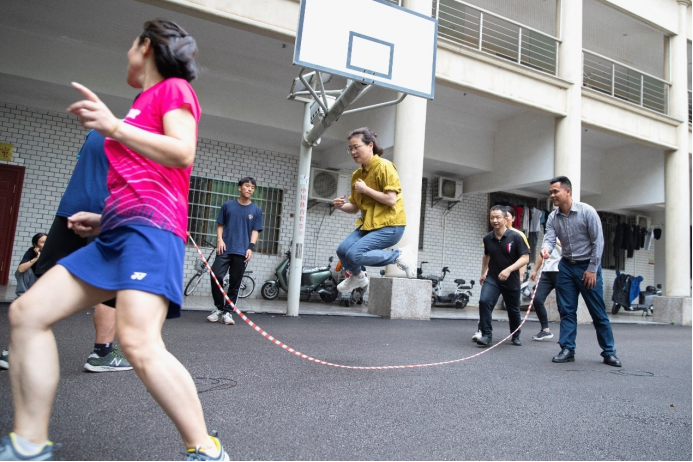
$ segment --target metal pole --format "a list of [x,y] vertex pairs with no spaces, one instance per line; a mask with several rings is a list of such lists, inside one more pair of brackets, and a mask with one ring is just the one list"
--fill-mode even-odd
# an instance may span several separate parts
[[292,253],[290,266],[287,314],[289,316],[298,316],[299,312],[301,278],[302,274],[307,213],[308,194],[312,148],[318,141],[320,137],[339,117],[350,104],[368,87],[367,83],[352,81],[332,106],[322,120],[313,126],[310,120],[310,107],[312,103],[306,103],[304,109],[304,116],[300,151],[296,201],[294,220]]
[[480,12],[479,21],[479,41],[478,48],[481,52],[482,51],[483,31],[483,12]]
[[312,153],[312,145],[305,142],[304,138],[306,133],[313,127],[310,120],[310,107],[312,103],[305,103],[302,130],[302,138],[300,149],[294,220],[288,288],[288,295],[287,316],[298,316],[299,310],[301,278],[303,265],[303,250],[306,227],[308,193],[310,169]]
[[611,96],[614,96],[615,92],[615,71],[616,73],[615,63],[612,63],[612,70],[611,89]]
[[517,62],[520,63],[521,63],[522,46],[522,28],[519,28],[518,31],[518,55]]

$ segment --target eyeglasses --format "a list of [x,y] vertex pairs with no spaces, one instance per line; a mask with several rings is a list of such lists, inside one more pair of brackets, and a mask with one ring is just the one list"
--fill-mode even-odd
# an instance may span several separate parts
[[361,145],[351,146],[346,148],[347,153],[351,154],[350,153],[357,150],[357,149],[361,147],[366,146],[365,144],[359,144]]

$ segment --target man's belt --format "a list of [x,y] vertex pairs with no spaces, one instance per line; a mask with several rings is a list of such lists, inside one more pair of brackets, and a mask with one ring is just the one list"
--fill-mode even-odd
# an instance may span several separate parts
[[589,264],[591,260],[574,260],[570,257],[562,257],[562,261],[568,264],[573,265],[578,265]]

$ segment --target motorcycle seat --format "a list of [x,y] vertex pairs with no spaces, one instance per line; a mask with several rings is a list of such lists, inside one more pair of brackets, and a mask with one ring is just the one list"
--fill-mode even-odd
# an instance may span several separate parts
[[456,284],[461,285],[466,283],[467,282],[463,279],[455,279],[454,282]]
[[302,270],[303,273],[312,273],[316,272],[327,271],[329,270],[329,266],[326,266],[322,267],[311,267],[313,268],[308,267],[304,267]]

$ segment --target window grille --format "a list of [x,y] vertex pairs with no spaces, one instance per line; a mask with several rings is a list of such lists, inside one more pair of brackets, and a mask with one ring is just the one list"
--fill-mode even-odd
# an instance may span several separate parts
[[603,269],[611,269],[613,270],[617,268],[622,271],[625,269],[626,250],[620,249],[615,253],[613,245],[618,224],[622,222],[627,222],[626,216],[605,212],[598,212],[600,217],[603,231],[604,243],[604,250],[602,255],[601,264]]
[[424,245],[424,231],[425,223],[426,207],[426,203],[428,184],[427,178],[422,178],[421,201],[420,220],[418,249],[423,251]]
[[[238,183],[205,177],[191,176],[189,195],[188,229],[196,243],[201,244],[205,241],[216,245],[216,222],[222,203],[239,198]],[[283,203],[283,191],[275,188],[257,186],[251,200],[259,206],[263,214],[263,230],[260,234],[254,252],[269,254],[278,254],[279,241]]]

